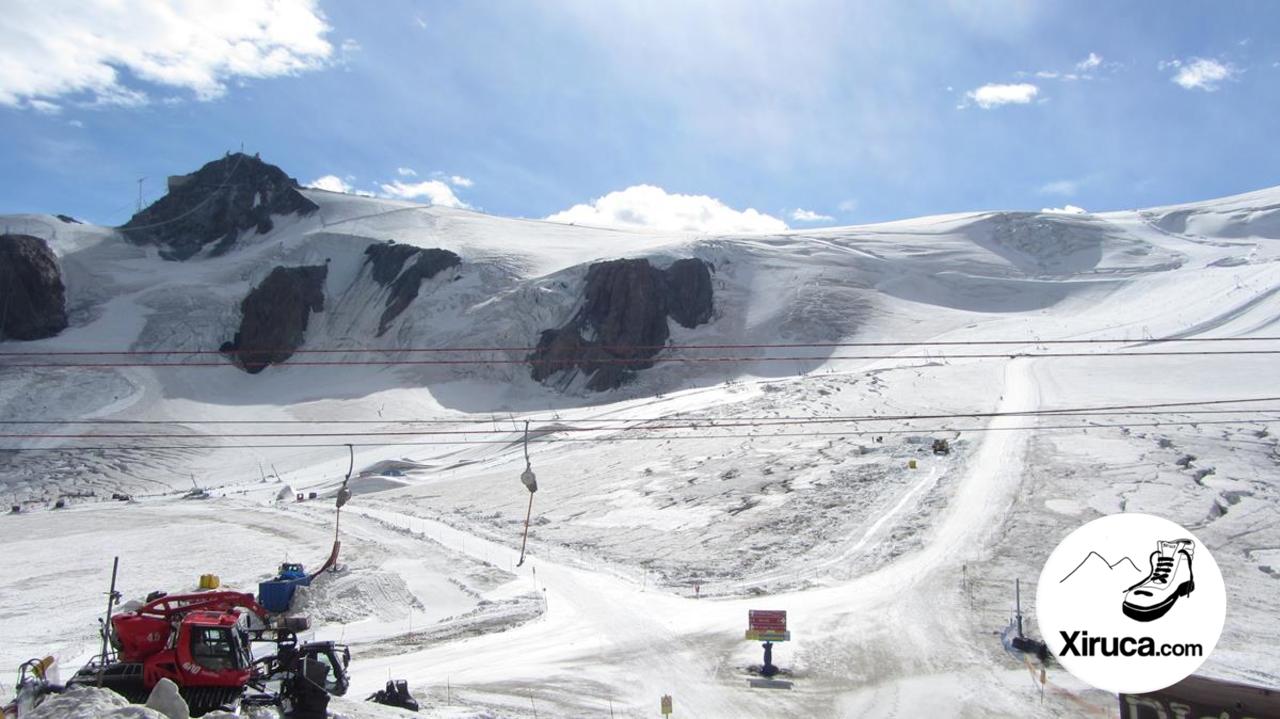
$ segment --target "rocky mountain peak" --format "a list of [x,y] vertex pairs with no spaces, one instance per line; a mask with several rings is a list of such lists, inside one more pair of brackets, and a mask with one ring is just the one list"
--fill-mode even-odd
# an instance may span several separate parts
[[257,154],[229,153],[222,158],[208,163],[193,173],[168,177],[168,193],[135,215],[119,229],[134,243],[160,245],[162,258],[183,261],[210,247],[209,254],[215,256],[223,254],[232,248],[243,233],[251,229],[264,234],[273,228],[272,215],[309,215],[319,208],[298,191],[299,183],[278,167],[262,161]]

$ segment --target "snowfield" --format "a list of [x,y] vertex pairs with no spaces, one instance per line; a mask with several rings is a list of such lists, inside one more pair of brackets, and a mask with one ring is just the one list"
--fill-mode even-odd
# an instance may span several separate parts
[[[0,684],[12,686],[19,662],[53,652],[68,675],[95,652],[112,557],[120,556],[124,598],[192,589],[203,572],[250,592],[285,559],[318,567],[333,540],[332,494],[347,470],[347,441],[355,444],[354,498],[343,511],[341,568],[299,595],[319,637],[352,645],[352,691],[331,706],[336,717],[404,716],[360,701],[391,678],[406,678],[428,717],[653,716],[663,693],[673,695],[676,717],[1110,716],[1117,700],[1051,665],[1044,699],[1023,662],[1000,646],[1017,577],[1034,631],[1034,585],[1045,558],[1063,536],[1096,516],[1124,511],[1158,514],[1190,528],[1213,552],[1228,587],[1226,630],[1200,674],[1280,687],[1280,401],[1200,406],[1191,403],[1280,396],[1275,354],[1209,354],[1220,350],[1279,350],[1280,323],[1280,188],[1190,205],[1101,214],[971,213],[777,235],[714,237],[577,227],[307,190],[321,210],[307,219],[280,218],[271,234],[245,236],[229,254],[171,263],[107,230],[29,214],[3,218],[11,230],[48,238],[63,267],[72,326],[52,340],[0,343],[0,352],[183,350],[163,360],[224,363],[215,367],[17,367],[23,356],[0,355],[0,425],[7,434],[82,434],[86,437],[4,437],[0,487],[24,512],[0,517]],[[915,341],[919,346],[663,350],[664,360],[612,393],[535,384],[519,349],[467,355],[489,363],[410,366],[284,364],[250,376],[208,353],[236,332],[240,300],[277,265],[328,264],[325,311],[312,316],[304,348],[338,349],[323,361],[380,359],[368,349],[530,346],[573,314],[589,262],[623,257],[700,258],[714,266],[714,319],[695,330],[672,325],[674,346]],[[364,247],[385,240],[456,251],[464,263],[432,279],[382,337],[375,336],[385,296],[363,263]],[[773,649],[790,690],[751,688],[761,648],[743,639],[748,609],[787,609],[793,640]],[[520,483],[526,420],[537,483],[526,563],[517,566],[528,495]],[[1183,406],[1086,414],[1051,413],[1057,409],[1188,403]],[[66,419],[169,420],[171,424],[11,424]],[[212,420],[340,420],[351,424],[208,424]],[[182,499],[194,479],[212,498]],[[793,417],[832,418],[825,424],[785,424]],[[934,455],[932,440],[948,439],[951,453]],[[1043,345],[1066,339],[1124,343]],[[321,495],[298,504],[293,491]]]

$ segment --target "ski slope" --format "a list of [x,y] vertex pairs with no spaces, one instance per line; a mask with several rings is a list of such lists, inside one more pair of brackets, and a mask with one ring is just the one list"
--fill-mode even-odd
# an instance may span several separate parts
[[[4,418],[441,420],[430,431],[482,427],[491,433],[449,438],[425,434],[361,442],[356,470],[391,460],[410,462],[402,475],[358,478],[343,518],[343,571],[323,578],[303,600],[320,636],[352,644],[353,699],[405,677],[431,716],[650,716],[663,693],[674,696],[677,716],[1106,716],[1116,699],[1051,668],[1044,705],[1023,664],[1000,648],[1016,577],[1029,589],[1057,540],[1096,515],[1126,510],[1159,514],[1189,527],[1211,548],[1231,590],[1225,634],[1201,673],[1280,686],[1280,539],[1275,413],[1027,416],[714,430],[711,418],[989,413],[1280,396],[1273,355],[1104,356],[1130,351],[1203,351],[1205,344],[1147,342],[1153,338],[1249,338],[1275,335],[1280,312],[1280,189],[1190,205],[1083,216],[980,212],[766,236],[710,237],[581,228],[308,190],[321,212],[248,239],[225,257],[167,264],[105,230],[21,215],[5,222],[51,240],[67,275],[73,327],[21,350],[214,348],[235,327],[238,300],[275,265],[330,261],[325,312],[313,316],[305,346],[357,350],[370,347],[526,346],[573,311],[588,262],[619,257],[700,257],[714,265],[715,317],[704,328],[673,328],[674,344],[1016,340],[978,359],[972,347],[826,348],[793,362],[794,349],[758,348],[735,363],[662,362],[613,393],[561,392],[533,383],[522,364],[451,367],[275,367],[252,377],[232,368],[6,369],[0,373],[0,413]],[[277,502],[282,481],[297,491],[332,491],[347,469],[343,438],[324,448],[14,453],[0,459],[5,492],[36,509],[0,520],[0,545],[10,559],[0,599],[0,682],[24,659],[53,650],[70,666],[92,655],[111,556],[120,555],[127,597],[186,588],[206,571],[247,589],[285,559],[321,562],[333,533],[329,502]],[[360,266],[364,246],[387,239],[460,253],[460,281],[431,283],[384,337],[374,337],[382,299]],[[749,688],[760,647],[742,639],[747,609],[787,609],[793,641],[774,647],[790,690]],[[570,435],[556,424],[593,417],[635,427],[669,418],[703,418],[705,428],[644,442],[623,427]],[[526,504],[520,442],[524,419],[539,432],[529,451],[539,481],[526,563],[516,567]],[[132,491],[132,504],[77,500],[60,512],[41,507],[63,492]],[[1067,346],[1075,356],[1033,357],[1065,339],[1127,339],[1127,343]],[[204,502],[180,499],[194,474],[215,495]],[[161,426],[156,432],[230,432],[224,425]],[[383,710],[342,702],[350,716],[380,716]],[[1207,348],[1280,349],[1276,343],[1249,342]],[[950,439],[951,455],[929,453],[931,438]],[[283,443],[208,437],[207,444]],[[29,448],[74,441],[18,439]]]

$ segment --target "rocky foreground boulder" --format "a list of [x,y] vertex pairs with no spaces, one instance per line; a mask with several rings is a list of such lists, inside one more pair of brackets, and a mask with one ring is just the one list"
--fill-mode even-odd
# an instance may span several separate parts
[[6,234],[0,236],[0,339],[35,340],[55,336],[68,326],[64,285],[56,257],[44,240],[28,235]]
[[425,249],[391,242],[371,244],[365,251],[366,264],[370,264],[372,277],[379,285],[390,288],[379,324],[378,336],[382,336],[394,319],[402,313],[417,296],[422,282],[433,277],[442,271],[460,265],[462,259],[451,251],[434,248]]
[[303,344],[311,313],[324,311],[324,287],[327,274],[327,265],[295,267],[276,266],[265,280],[251,291],[241,303],[242,317],[239,329],[232,340],[223,344],[220,350],[230,357],[235,364],[250,374],[256,374],[270,365],[284,362]]
[[646,259],[620,259],[592,264],[588,269],[581,305],[573,317],[561,328],[542,331],[536,350],[528,357],[534,379],[541,382],[556,377],[566,383],[577,370],[588,376],[586,387],[597,392],[617,388],[638,370],[647,369],[670,337],[668,317],[691,329],[710,320],[713,308],[713,294],[709,266],[700,259],[682,259],[665,269],[657,269]]
[[230,250],[245,231],[252,229],[265,234],[273,229],[272,215],[308,215],[318,210],[318,206],[298,192],[299,183],[277,167],[262,161],[258,156],[235,153],[206,164],[193,174],[170,177],[167,194],[135,215],[119,230],[134,243],[159,245],[164,259],[186,260],[212,245],[208,253],[214,257]]

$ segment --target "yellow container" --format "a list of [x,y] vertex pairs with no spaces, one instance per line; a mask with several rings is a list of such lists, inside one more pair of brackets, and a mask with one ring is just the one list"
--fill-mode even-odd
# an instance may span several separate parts
[[911,459],[908,463],[908,467],[911,469],[916,469],[917,467],[917,462],[915,459]]
[[211,574],[205,574],[200,576],[199,585],[199,589],[217,589],[220,585],[220,579],[217,575]]

